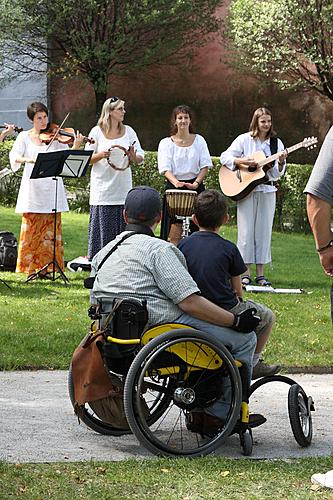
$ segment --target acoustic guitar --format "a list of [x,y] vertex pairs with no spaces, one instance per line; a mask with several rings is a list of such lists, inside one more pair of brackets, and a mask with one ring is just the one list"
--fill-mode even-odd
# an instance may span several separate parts
[[247,165],[241,164],[234,170],[230,170],[227,166],[222,165],[219,173],[219,180],[221,189],[224,195],[236,201],[240,200],[246,197],[257,185],[262,184],[268,181],[267,171],[272,167],[271,163],[278,159],[285,151],[288,154],[301,148],[306,148],[311,149],[316,145],[318,141],[316,137],[307,137],[303,141],[273,155],[266,157],[262,151],[258,151],[251,155],[251,156],[257,163],[255,170]]

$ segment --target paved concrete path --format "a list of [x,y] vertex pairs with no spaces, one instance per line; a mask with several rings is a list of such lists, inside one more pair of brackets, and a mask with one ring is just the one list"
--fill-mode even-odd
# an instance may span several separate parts
[[[120,460],[132,457],[136,458],[153,457],[137,441],[133,435],[118,437],[102,436],[89,429],[83,424],[79,425],[77,419],[74,415],[67,393],[67,371],[42,371],[26,372],[0,372],[0,459],[10,462],[40,462],[100,460]],[[288,385],[276,382],[264,386],[256,391],[251,399],[251,411],[263,413],[267,418],[267,423],[253,431],[254,441],[252,459],[321,456],[333,455],[333,445],[332,419],[333,411],[333,375],[306,375],[298,374],[291,377],[304,388],[307,394],[313,396],[316,410],[313,414],[313,440],[310,448],[300,448],[294,439],[289,422],[287,404]],[[225,445],[217,451],[216,455],[234,458],[242,457],[237,436],[231,436]]]

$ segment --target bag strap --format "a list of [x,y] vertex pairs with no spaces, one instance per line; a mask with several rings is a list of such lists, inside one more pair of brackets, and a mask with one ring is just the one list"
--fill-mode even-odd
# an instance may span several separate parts
[[124,300],[125,299],[115,299],[112,309],[112,310],[108,315],[105,322],[103,329],[103,334],[107,329],[107,328],[114,316],[116,312]]
[[124,241],[131,236],[135,234],[141,234],[137,231],[133,231],[129,233],[128,233],[121,238],[111,249],[104,257],[98,266],[95,276],[86,278],[84,280],[84,287],[88,289],[92,289],[94,284],[95,279],[98,272],[105,262],[110,256],[119,246]]
[[106,254],[98,266],[96,273],[97,272],[98,272],[105,262],[109,257],[118,247],[124,241],[128,238],[135,234],[139,234],[138,232],[134,231],[129,233],[128,233],[122,238],[118,241],[116,245],[114,245],[110,251]]

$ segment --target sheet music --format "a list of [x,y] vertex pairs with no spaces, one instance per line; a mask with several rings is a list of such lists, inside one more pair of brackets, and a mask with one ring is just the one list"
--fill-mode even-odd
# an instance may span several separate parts
[[266,286],[246,285],[244,289],[248,292],[261,293],[270,293],[291,294],[300,294],[309,293],[302,289],[284,288],[274,288],[271,286]]
[[87,156],[69,155],[64,164],[61,174],[61,176],[70,177],[79,177],[87,162]]
[[8,175],[9,174],[13,173],[12,170],[6,167],[7,168],[5,168],[0,171],[0,179]]
[[42,152],[38,154],[33,170],[31,174],[30,178],[57,177],[68,177],[77,178],[85,175],[88,166],[92,155],[92,151],[78,150],[58,150],[60,151]]

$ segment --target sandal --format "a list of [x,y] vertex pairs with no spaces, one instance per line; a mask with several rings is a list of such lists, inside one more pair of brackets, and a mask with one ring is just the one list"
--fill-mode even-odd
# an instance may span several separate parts
[[255,278],[255,281],[258,285],[263,286],[271,286],[271,282],[269,282],[265,276],[259,276]]
[[251,277],[248,275],[243,275],[241,279],[242,286],[244,286],[244,287],[248,285],[251,285],[252,281]]

